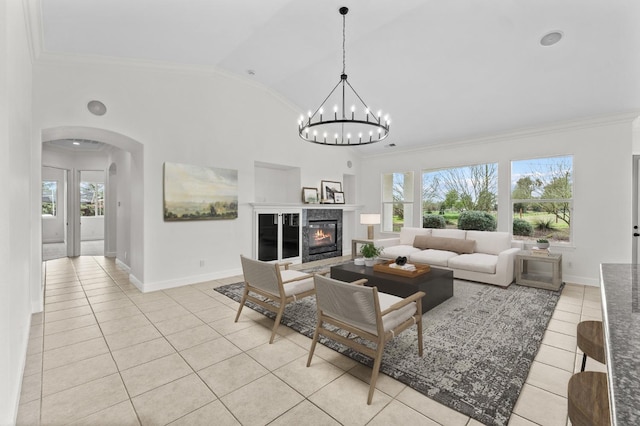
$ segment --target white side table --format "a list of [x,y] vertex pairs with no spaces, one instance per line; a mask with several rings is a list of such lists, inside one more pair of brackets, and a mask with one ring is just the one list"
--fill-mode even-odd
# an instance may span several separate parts
[[[562,254],[551,253],[547,256],[542,256],[534,255],[528,250],[524,250],[516,254],[516,284],[558,291],[562,283]],[[541,272],[529,272],[528,267],[529,262],[537,262],[551,264],[551,274],[545,274]]]

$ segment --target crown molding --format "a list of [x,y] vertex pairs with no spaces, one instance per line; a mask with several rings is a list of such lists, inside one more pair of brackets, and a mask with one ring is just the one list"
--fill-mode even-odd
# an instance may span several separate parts
[[[627,123],[632,127],[634,120],[640,117],[640,110],[632,110],[627,112],[587,117],[576,120],[571,120],[549,124],[538,127],[532,127],[519,129],[471,138],[446,140],[437,144],[419,147],[408,148],[404,150],[394,150],[393,154],[408,153],[416,153],[426,151],[438,151],[447,150],[453,148],[463,148],[469,146],[476,146],[480,144],[486,144],[502,142],[506,140],[522,139],[536,136],[540,136],[584,129]],[[364,155],[363,158],[387,157],[389,152]]]

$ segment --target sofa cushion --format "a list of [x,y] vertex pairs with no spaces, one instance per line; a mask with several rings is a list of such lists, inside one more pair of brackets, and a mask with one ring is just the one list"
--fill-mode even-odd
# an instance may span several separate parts
[[475,241],[455,238],[451,238],[427,236],[423,236],[417,235],[414,240],[414,247],[421,249],[431,249],[448,251],[458,253],[474,253]]
[[471,254],[463,254],[449,260],[449,268],[461,270],[465,270],[475,272],[479,272],[491,274],[495,274],[498,256],[484,253],[475,253]]
[[467,231],[467,239],[471,239],[476,241],[475,252],[491,254],[496,255],[503,251],[507,250],[511,248],[511,238],[509,233],[505,232],[479,231]]
[[457,238],[461,239],[465,239],[467,231],[458,229],[432,229],[431,235],[435,237]]
[[400,231],[400,245],[413,245],[414,239],[416,235],[431,235],[432,230],[428,228],[406,227],[402,227]]
[[427,249],[411,254],[409,258],[411,263],[419,263],[426,264],[434,266],[438,266],[447,267],[449,263],[450,259],[460,256],[455,252],[439,250]]
[[413,253],[419,252],[421,250],[410,245],[395,245],[397,246],[386,247],[381,254],[381,258],[382,257],[390,259],[394,259],[399,256],[403,256],[408,257]]

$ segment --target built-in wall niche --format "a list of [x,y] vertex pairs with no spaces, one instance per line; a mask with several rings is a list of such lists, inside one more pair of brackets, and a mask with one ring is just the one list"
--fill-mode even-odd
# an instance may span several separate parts
[[301,198],[301,171],[299,167],[295,167],[277,164],[256,161],[254,164],[254,174],[255,180],[254,184],[255,192],[255,202],[262,203],[299,203]]

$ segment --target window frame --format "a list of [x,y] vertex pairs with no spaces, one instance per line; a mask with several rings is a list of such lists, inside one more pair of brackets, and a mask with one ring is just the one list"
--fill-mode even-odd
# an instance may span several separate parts
[[[471,169],[475,167],[480,167],[489,165],[493,166],[491,187],[495,192],[492,193],[493,199],[492,209],[488,212],[494,215],[497,224],[499,217],[499,196],[500,162],[498,161],[489,161],[480,163],[437,168],[431,169],[421,169],[420,182],[421,187],[420,196],[420,227],[424,227],[424,217],[427,212],[424,207],[426,201],[424,197],[425,195],[425,174],[444,172],[448,170]],[[442,200],[436,202],[442,203],[447,199],[446,194]],[[476,199],[472,199],[473,203],[477,204],[478,200]],[[475,196],[478,198],[479,193]]]
[[[513,221],[518,218],[515,209],[515,204],[525,204],[529,203],[542,204],[547,203],[568,204],[569,216],[568,231],[568,240],[556,239],[549,239],[550,245],[572,246],[574,241],[573,228],[573,223],[575,218],[574,204],[575,184],[574,177],[575,173],[574,154],[566,154],[562,155],[557,155],[541,157],[535,157],[510,161],[510,185],[511,189],[509,194],[511,222],[511,231],[513,231]],[[569,189],[571,194],[571,198],[513,198],[516,183],[513,179],[514,172],[513,168],[515,163],[528,161],[531,162],[538,160],[565,159],[570,158],[570,168]],[[548,239],[543,236],[524,236],[512,234],[512,237],[526,243],[535,243],[537,239],[543,238]],[[530,173],[531,176],[536,173]],[[563,164],[559,162],[558,165]],[[547,213],[551,215],[554,213]]]
[[[415,176],[415,171],[405,171],[401,172],[383,172],[381,175],[381,221],[380,228],[382,233],[398,233],[399,229],[395,229],[396,225],[394,221],[395,216],[393,213],[397,205],[401,205],[403,212],[403,219],[402,226],[413,226],[413,220]],[[403,176],[402,189],[402,200],[394,199],[395,178],[398,174]],[[391,178],[391,187],[387,186],[389,177]],[[391,214],[391,218],[389,220],[389,214]]]
[[[55,188],[52,195],[53,201],[51,202],[52,206],[53,214],[46,214],[41,211],[42,218],[47,219],[52,219],[57,218],[58,210],[58,189],[59,183],[57,180],[43,179],[42,182],[42,187],[41,200],[44,196],[44,187],[46,183],[55,183]],[[41,201],[41,210],[44,210],[44,201]]]
[[[80,210],[79,208],[81,218],[103,218],[105,214],[105,182],[87,181],[81,181],[80,184]],[[82,190],[83,184],[91,184],[95,185],[100,188],[96,193],[101,194],[101,198],[97,198],[94,202],[89,203],[83,202],[82,197]],[[83,214],[83,206],[87,206],[93,206],[94,215],[87,215]]]

